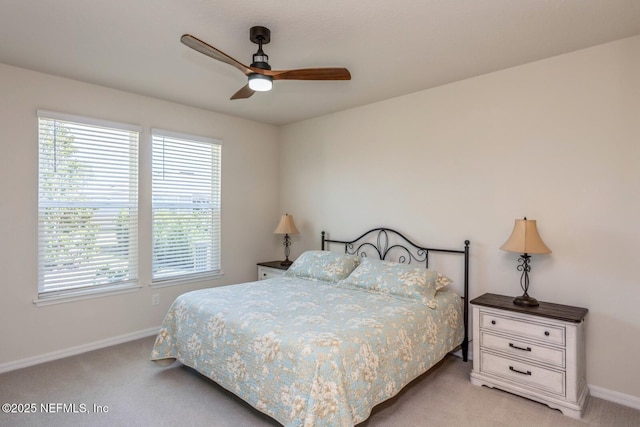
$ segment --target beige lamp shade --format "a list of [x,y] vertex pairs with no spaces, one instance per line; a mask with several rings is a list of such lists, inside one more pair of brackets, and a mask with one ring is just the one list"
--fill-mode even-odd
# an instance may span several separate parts
[[286,215],[282,215],[279,223],[277,227],[274,231],[274,234],[299,234],[299,232],[295,225],[294,220],[292,215],[284,214]]
[[506,251],[527,254],[547,254],[552,252],[541,239],[537,229],[536,220],[527,220],[526,217],[523,219],[516,219],[512,233],[508,240],[499,248]]

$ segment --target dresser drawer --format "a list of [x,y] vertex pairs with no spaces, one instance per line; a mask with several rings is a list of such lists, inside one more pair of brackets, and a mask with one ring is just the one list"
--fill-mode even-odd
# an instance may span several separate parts
[[565,331],[564,327],[522,320],[499,315],[488,312],[480,312],[480,327],[484,329],[509,333],[525,338],[525,337],[535,339],[540,341],[558,345],[565,345]]
[[524,362],[514,360],[491,353],[485,351],[481,351],[481,366],[480,371],[486,373],[501,377],[534,388],[561,396],[565,396],[565,372],[562,372],[544,368]]
[[258,280],[264,280],[276,277],[280,277],[284,274],[285,270],[274,268],[262,266],[258,266]]
[[481,331],[480,342],[482,347],[495,350],[516,356],[525,358],[540,362],[552,364],[560,368],[565,368],[565,350],[563,349],[546,347],[512,337],[499,336],[486,331]]

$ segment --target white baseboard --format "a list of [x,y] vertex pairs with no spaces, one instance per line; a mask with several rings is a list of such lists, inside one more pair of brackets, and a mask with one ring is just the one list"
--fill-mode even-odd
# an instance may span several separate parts
[[599,398],[619,404],[625,406],[640,410],[640,397],[629,395],[597,386],[593,385],[589,385],[590,392],[591,396]]
[[0,364],[0,374],[3,373],[43,363],[83,353],[115,345],[155,335],[159,332],[160,327],[155,327],[103,340],[93,342],[70,348],[41,355],[10,362]]

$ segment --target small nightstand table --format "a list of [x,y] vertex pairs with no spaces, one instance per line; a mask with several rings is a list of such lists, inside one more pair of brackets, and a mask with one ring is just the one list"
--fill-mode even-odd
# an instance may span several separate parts
[[281,261],[271,261],[269,262],[263,262],[257,264],[258,268],[258,280],[264,280],[283,275],[285,271],[290,267],[281,265]]
[[588,309],[543,302],[537,307],[522,307],[513,304],[513,297],[491,294],[485,294],[469,302],[473,310],[473,370],[471,374],[471,381],[473,385],[495,387],[543,403],[573,418],[581,418],[589,395],[586,379],[586,364],[584,332],[585,317]]

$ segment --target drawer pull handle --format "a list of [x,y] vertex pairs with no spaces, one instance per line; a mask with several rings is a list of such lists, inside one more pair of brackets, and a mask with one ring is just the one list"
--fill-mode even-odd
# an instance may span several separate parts
[[494,321],[493,319],[491,322],[492,325],[495,325],[496,323],[495,319]]
[[531,348],[529,347],[524,348],[522,347],[517,346],[512,343],[509,343],[509,347],[519,350],[531,352]]
[[511,371],[525,375],[529,375],[530,376],[532,375],[531,371],[528,371],[524,372],[516,369],[512,366],[509,367],[509,368]]
[[550,332],[549,331],[545,331],[544,334],[545,336],[549,336],[550,334]]

